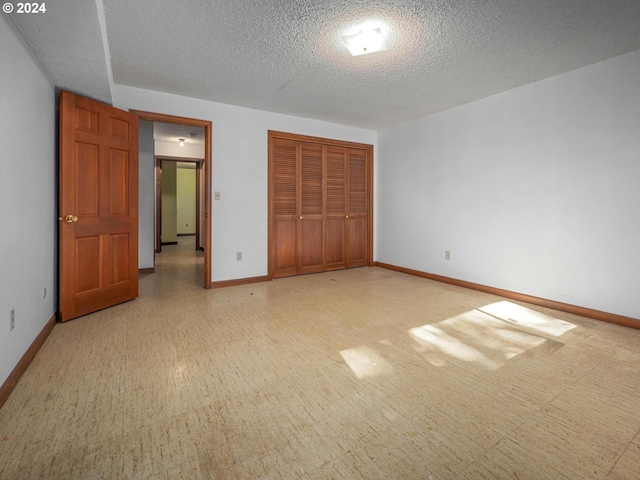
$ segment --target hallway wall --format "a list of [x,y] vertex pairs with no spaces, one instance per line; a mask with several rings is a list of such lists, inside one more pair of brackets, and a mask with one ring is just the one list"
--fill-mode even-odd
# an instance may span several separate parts
[[[3,67],[0,77],[0,143],[2,150],[2,173],[0,177],[0,204],[3,233],[0,237],[0,384],[4,383],[21,358],[56,310],[56,240],[57,236],[56,159],[57,131],[56,92],[49,79],[29,48],[6,15],[0,15],[0,63]],[[9,330],[10,309],[15,310],[15,329]]]

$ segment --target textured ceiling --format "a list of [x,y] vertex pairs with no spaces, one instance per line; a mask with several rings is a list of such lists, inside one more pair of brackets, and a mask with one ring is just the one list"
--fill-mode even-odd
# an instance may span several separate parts
[[185,144],[204,145],[204,128],[158,122],[153,122],[153,137],[155,141],[172,142],[176,142],[181,138],[185,139]]
[[35,14],[19,14],[15,8],[11,18],[36,55],[56,86],[62,89],[81,94],[108,103],[112,103],[111,80],[111,66],[109,62],[103,9],[101,0],[86,1],[68,0],[56,0],[46,3],[46,12]]
[[[113,82],[231,104],[374,129],[382,129],[618,55],[640,49],[640,0],[271,0],[157,0],[152,3],[128,0],[96,0],[99,11],[103,1]],[[72,50],[52,55],[48,71],[62,70],[62,74],[51,74],[55,80],[83,69],[90,46],[102,35],[93,18],[80,28],[86,43],[78,42]],[[388,51],[351,58],[340,36],[358,32],[363,25],[378,27],[388,35]],[[61,0],[47,9],[59,8],[75,19],[56,18],[60,26],[43,21],[41,36],[65,36],[57,30],[82,23],[78,5],[96,3]],[[13,16],[15,22],[29,22],[34,15]],[[89,88],[86,95],[97,97]],[[66,66],[68,59],[76,64]]]

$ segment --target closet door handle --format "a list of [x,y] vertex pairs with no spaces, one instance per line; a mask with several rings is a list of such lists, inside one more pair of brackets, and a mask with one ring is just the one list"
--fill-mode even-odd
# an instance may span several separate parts
[[304,217],[300,216],[299,215],[299,219],[302,219]]
[[344,217],[348,219],[349,217],[349,215],[347,215]]

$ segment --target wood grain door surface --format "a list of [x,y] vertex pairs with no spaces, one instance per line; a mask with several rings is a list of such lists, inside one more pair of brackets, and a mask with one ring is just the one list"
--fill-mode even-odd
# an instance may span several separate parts
[[60,320],[64,321],[133,299],[138,294],[138,116],[65,91],[60,93],[60,151],[59,208]]
[[326,151],[326,257],[326,266],[329,271],[346,268],[346,229],[347,201],[346,193],[347,189],[346,148],[330,145],[325,147]]
[[270,134],[269,168],[270,216],[270,244],[269,273],[272,278],[368,265],[370,261],[371,229],[371,190],[371,147],[357,148],[354,144],[304,137],[299,140],[292,134],[285,134],[281,137]]
[[368,172],[367,151],[358,149],[347,149],[348,179],[347,183],[348,197],[348,206],[346,218],[347,225],[346,234],[348,241],[346,266],[349,268],[367,265],[369,256],[367,239],[368,231],[368,201],[367,182]]
[[297,275],[298,239],[298,190],[297,161],[298,143],[290,140],[275,138],[271,146],[271,173],[270,177],[272,197],[270,207],[272,211],[272,241],[274,254],[273,259],[273,268],[276,276]]
[[298,184],[299,199],[298,204],[298,274],[312,273],[324,271],[323,200],[323,148],[321,144],[301,142],[299,145]]

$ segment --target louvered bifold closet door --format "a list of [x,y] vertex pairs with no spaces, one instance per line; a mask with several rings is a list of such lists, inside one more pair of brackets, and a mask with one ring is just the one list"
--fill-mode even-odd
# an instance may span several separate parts
[[368,170],[367,151],[359,149],[347,149],[347,161],[348,169],[347,186],[348,190],[347,213],[346,217],[347,223],[346,233],[347,237],[347,267],[367,266],[369,253],[368,248],[368,229],[369,215],[367,183]]
[[279,277],[297,274],[298,214],[297,208],[298,198],[298,177],[297,172],[298,142],[275,138],[272,144],[272,170],[271,174],[272,188],[273,227],[272,236],[272,242],[274,277]]
[[327,270],[332,270],[345,268],[346,264],[346,176],[346,148],[327,145],[325,149],[326,161],[326,264]]
[[323,240],[323,170],[322,145],[315,143],[300,143],[300,148],[299,207],[298,229],[299,234],[298,251],[298,274],[319,272],[325,270],[323,254],[324,249]]

